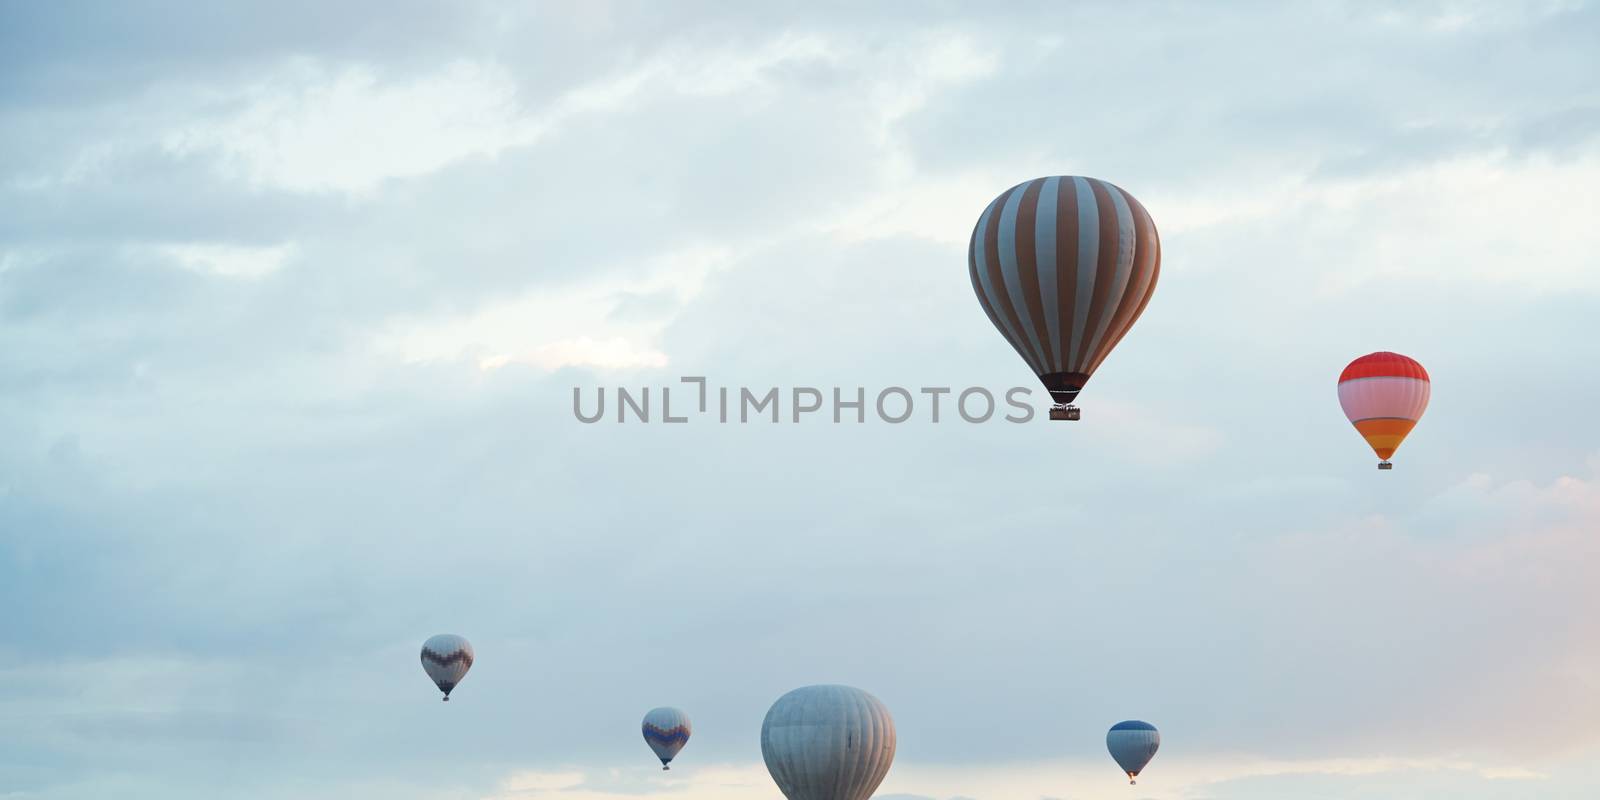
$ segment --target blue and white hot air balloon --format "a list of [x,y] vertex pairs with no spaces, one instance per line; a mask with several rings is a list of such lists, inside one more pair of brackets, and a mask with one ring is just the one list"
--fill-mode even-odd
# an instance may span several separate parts
[[464,637],[450,634],[440,634],[429,638],[422,646],[421,663],[427,675],[443,693],[443,700],[448,702],[450,693],[460,682],[473,664],[474,654],[472,646]]
[[789,800],[868,800],[889,771],[896,749],[896,734],[892,718],[883,703],[864,691],[844,686],[809,686],[786,693],[770,708],[761,728],[761,746],[764,760],[774,781]]
[[1132,720],[1116,723],[1107,734],[1107,747],[1112,757],[1129,777],[1131,785],[1136,783],[1135,779],[1155,755],[1160,745],[1160,734],[1153,725],[1143,721]]
[[676,708],[660,707],[649,711],[645,716],[642,723],[642,731],[644,739],[662,763],[662,770],[670,770],[670,763],[686,744],[692,734],[692,726],[686,713]]

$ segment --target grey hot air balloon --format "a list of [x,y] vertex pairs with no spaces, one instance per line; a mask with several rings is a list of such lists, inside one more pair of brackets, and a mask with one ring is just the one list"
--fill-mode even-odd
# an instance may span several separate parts
[[1135,779],[1156,754],[1160,744],[1160,734],[1154,726],[1146,722],[1133,720],[1116,723],[1107,733],[1107,747],[1112,757],[1129,777],[1131,785],[1136,783]]
[[969,275],[980,305],[998,330],[1036,373],[1055,403],[1050,419],[1077,419],[1080,411],[1072,404],[1095,371],[1141,315],[1157,284],[1160,264],[1160,242],[1151,216],[1130,194],[1107,182],[1083,176],[1046,177],[1020,184],[1000,195],[982,212],[969,245]]
[[450,692],[460,683],[474,662],[474,651],[469,642],[461,636],[450,634],[440,634],[429,638],[422,646],[421,663],[427,675],[443,693],[443,700],[448,702]]
[[642,731],[644,739],[660,760],[664,770],[670,769],[669,764],[689,740],[692,730],[690,720],[684,711],[675,708],[661,707],[649,711],[645,716],[642,723]]
[[760,733],[763,758],[776,784],[789,800],[868,800],[889,771],[896,749],[896,733],[889,711],[876,697],[858,689],[833,684],[799,688],[782,696],[767,713]]

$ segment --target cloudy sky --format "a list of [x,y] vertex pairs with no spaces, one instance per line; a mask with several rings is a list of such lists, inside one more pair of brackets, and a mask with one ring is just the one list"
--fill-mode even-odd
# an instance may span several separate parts
[[[796,685],[847,682],[880,696],[899,722],[899,757],[879,796],[908,800],[1590,798],[1600,795],[1600,423],[1597,419],[1600,289],[1600,7],[1582,2],[1119,4],[776,4],[305,2],[251,3],[0,3],[0,602],[0,799],[776,800],[756,738],[766,707]],[[1056,173],[1105,177],[1139,197],[1161,228],[1165,269],[1150,308],[1084,394],[1082,423],[830,423],[578,423],[572,393],[675,385],[674,412],[691,404],[685,374],[730,387],[1029,386],[1033,377],[980,311],[966,275],[965,242],[983,205],[1015,182]],[[1333,383],[1347,360],[1378,348],[1413,354],[1433,373],[1433,405],[1386,474],[1339,412]],[[472,639],[480,661],[447,706],[416,663],[421,640],[447,630]],[[1164,749],[1134,790],[1103,752],[1104,729],[1124,717],[1160,725]],[[697,732],[672,773],[659,772],[637,731],[639,716],[661,703],[688,709]]]

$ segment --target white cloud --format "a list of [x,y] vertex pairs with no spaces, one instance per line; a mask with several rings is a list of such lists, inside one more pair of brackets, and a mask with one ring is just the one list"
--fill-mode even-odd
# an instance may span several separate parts
[[38,257],[37,255],[13,249],[0,250],[0,275],[34,262]]
[[[550,370],[571,366],[589,366],[607,369],[650,368],[665,366],[669,357],[657,348],[656,340],[686,302],[698,294],[711,273],[733,261],[736,252],[726,247],[690,247],[662,256],[634,270],[630,276],[598,280],[575,285],[538,290],[496,300],[470,312],[453,316],[396,319],[377,335],[378,349],[409,363],[468,360],[487,372],[515,363]],[[646,315],[619,318],[614,312],[631,296],[644,294],[663,296],[667,307]]]
[[[1472,154],[1418,165],[1388,173],[1340,178],[1318,177],[1310,165],[1279,175],[1236,176],[1235,180],[1176,190],[1157,188],[1143,199],[1166,237],[1230,226],[1247,234],[1250,229],[1302,230],[1307,251],[1326,246],[1315,265],[1322,291],[1341,293],[1364,289],[1375,282],[1401,277],[1455,284],[1468,281],[1518,293],[1600,287],[1600,273],[1592,268],[1590,254],[1600,248],[1600,228],[1591,223],[1600,216],[1600,198],[1587,188],[1600,182],[1600,157],[1561,162],[1545,157],[1518,158],[1496,152]],[[1239,258],[1240,263],[1260,263],[1260,258]]]
[[[1450,773],[1490,781],[1541,781],[1549,778],[1545,773],[1515,765],[1488,764],[1457,758],[1342,757],[1311,759],[1274,759],[1249,757],[1177,758],[1160,756],[1138,783],[1138,796],[1147,800],[1177,800],[1213,794],[1218,786],[1249,778],[1328,776],[1371,778],[1407,773],[1428,774]],[[556,771],[521,771],[505,779],[485,800],[624,800],[643,796],[665,800],[776,800],[781,797],[763,764],[679,767],[670,773],[644,774],[634,770],[568,769]],[[910,762],[902,758],[891,770],[877,795],[992,800],[1038,797],[1113,797],[1129,792],[1126,781],[1109,758],[974,765],[942,765]]]
[[908,178],[872,194],[833,217],[819,222],[819,229],[848,243],[903,236],[937,243],[965,247],[979,215],[991,196],[999,194],[995,187],[1012,185],[1006,182],[1021,172],[990,169],[979,173]]
[[313,62],[297,61],[278,75],[244,91],[248,107],[223,119],[196,121],[165,134],[163,145],[177,155],[217,153],[225,170],[254,184],[307,192],[328,191],[366,192],[386,178],[424,175],[461,158],[487,156],[536,137],[539,129],[518,112],[514,80],[502,68],[469,61],[453,63],[437,74],[408,84],[386,84],[371,67],[355,66],[333,72]]
[[[896,141],[895,126],[903,119],[926,106],[943,91],[995,75],[1001,62],[995,54],[982,49],[971,38],[958,33],[940,32],[920,35],[905,50],[900,63],[891,62],[886,69],[873,70],[887,76],[870,84],[878,112],[873,129],[878,145],[886,151],[886,172],[903,180],[915,176],[916,166],[907,148]],[[871,59],[858,54],[857,58],[870,63]]]
[[29,171],[15,174],[6,182],[9,186],[25,192],[40,191],[72,186],[97,173],[118,159],[130,154],[128,143],[114,140],[105,140],[92,143],[77,151],[64,166],[58,166],[53,169],[42,168],[38,166]]
[[61,693],[72,691],[81,709],[97,712],[132,712],[165,713],[199,702],[215,701],[230,692],[234,684],[249,677],[249,673],[235,664],[214,660],[205,661],[169,656],[149,655],[100,659],[52,660],[45,664],[20,659],[13,665],[0,668],[0,679],[14,685],[31,686],[33,692],[5,704],[13,715],[49,714]]
[[570,770],[557,772],[527,771],[517,773],[504,780],[500,788],[501,796],[536,796],[541,793],[562,791],[579,786],[585,781],[583,772]]
[[[783,64],[831,59],[829,45],[819,38],[784,35],[750,48],[668,49],[629,69],[573,88],[541,107],[519,96],[516,76],[498,62],[463,60],[451,63],[435,74],[408,82],[390,82],[374,67],[363,64],[338,67],[307,59],[295,59],[273,76],[251,87],[208,90],[205,94],[243,104],[243,110],[214,119],[197,119],[164,132],[162,147],[174,155],[215,154],[224,173],[254,185],[303,192],[372,193],[385,179],[423,176],[466,158],[493,157],[508,149],[531,145],[576,117],[624,110],[643,98],[656,99],[666,95],[715,96],[761,88],[768,70]],[[105,160],[102,143],[89,151],[98,157],[74,162],[73,175]]]
[[[1600,477],[1561,476],[1544,485],[1476,476],[1403,512],[1340,524],[1329,530],[1279,537],[1259,561],[1261,591],[1271,595],[1279,624],[1300,626],[1301,635],[1283,638],[1285,648],[1317,656],[1317,668],[1337,676],[1338,692],[1371,705],[1373,711],[1339,722],[1355,740],[1391,752],[1423,756],[1454,752],[1492,754],[1529,763],[1600,744],[1600,684],[1591,677],[1600,649],[1592,634],[1591,609],[1600,608],[1600,592],[1588,569],[1600,555]],[[1356,673],[1380,657],[1384,663],[1384,675]]]
[[1193,463],[1212,454],[1225,445],[1227,438],[1218,427],[1189,419],[1168,417],[1158,409],[1111,394],[1099,396],[1084,417],[1095,421],[1094,427],[1082,434],[1094,442],[1094,446],[1112,451],[1136,464],[1153,467],[1168,467]]
[[159,252],[185,269],[204,274],[247,280],[263,278],[276,272],[297,255],[298,249],[294,242],[268,247],[256,247],[210,243],[190,243],[166,245],[157,248]]
[[1490,0],[1441,0],[1430,3],[1416,3],[1405,7],[1384,9],[1374,17],[1380,24],[1423,31],[1434,34],[1449,35],[1499,27],[1513,27],[1535,22],[1547,17],[1581,8],[1583,4],[1582,0],[1536,0],[1514,4],[1501,3]]
[[[216,116],[167,125],[158,140],[170,154],[215,156],[222,173],[253,185],[302,192],[340,192],[360,196],[371,194],[385,179],[423,176],[463,159],[495,156],[509,149],[533,145],[580,117],[624,112],[675,97],[747,96],[746,104],[774,103],[786,79],[784,68],[811,65],[859,68],[863,75],[885,75],[862,85],[877,116],[868,125],[881,146],[892,145],[894,123],[923,106],[940,90],[994,74],[1000,62],[965,36],[952,33],[923,34],[907,47],[886,50],[811,34],[784,33],[754,44],[716,47],[669,46],[543,102],[519,95],[517,75],[497,61],[458,60],[425,77],[396,82],[368,63],[337,65],[306,58],[293,59],[266,79],[244,87],[206,87],[180,95],[192,104],[196,94],[213,106],[242,108]],[[129,149],[121,140],[95,142],[84,149],[61,180],[78,178]],[[899,148],[892,148],[884,163],[892,170],[909,175],[912,167]],[[33,176],[28,185],[50,183],[49,177]]]
[[1557,477],[1548,485],[1543,486],[1524,478],[1498,480],[1488,473],[1473,473],[1434,499],[1432,505],[1436,507],[1460,507],[1470,511],[1480,519],[1488,511],[1500,517],[1513,516],[1518,519],[1525,519],[1531,514],[1547,511],[1585,515],[1600,519],[1600,454],[1587,459],[1586,465],[1590,472],[1589,476],[1562,475]]
[[524,353],[506,353],[484,357],[479,360],[479,368],[488,372],[514,364],[530,366],[547,371],[552,371],[566,367],[593,367],[603,369],[661,368],[668,364],[668,357],[658,350],[636,344],[620,337],[597,341],[584,336],[541,345]]
[[671,771],[605,770],[601,769],[541,771],[533,770],[517,772],[503,780],[492,793],[481,798],[486,800],[635,800],[642,796],[667,800],[776,800],[781,796],[762,765],[754,765],[677,768]]

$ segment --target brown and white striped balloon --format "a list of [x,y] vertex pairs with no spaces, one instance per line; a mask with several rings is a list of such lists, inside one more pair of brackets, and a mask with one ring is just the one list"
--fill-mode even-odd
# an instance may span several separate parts
[[1086,177],[1066,176],[1035,179],[1011,188],[991,202],[977,222],[969,248],[969,269],[975,293],[992,322],[1035,372],[1057,403],[1070,403],[1106,357],[1140,316],[1154,291],[1160,268],[1160,245],[1155,225],[1145,208],[1128,193],[1108,182]]

